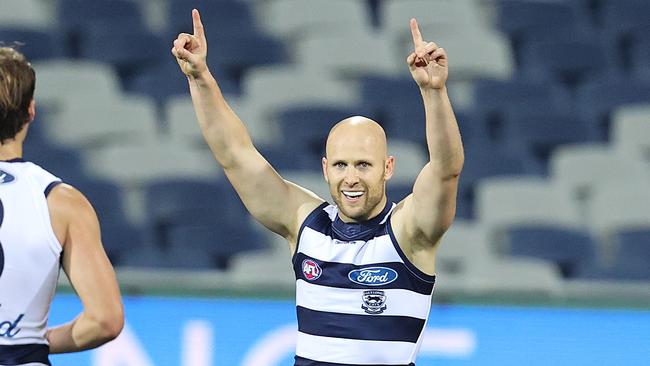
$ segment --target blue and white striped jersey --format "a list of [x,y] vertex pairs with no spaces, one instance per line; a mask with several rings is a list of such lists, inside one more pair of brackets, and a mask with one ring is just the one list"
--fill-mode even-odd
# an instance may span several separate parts
[[0,365],[51,365],[48,359],[49,349],[45,336],[50,306],[55,291],[59,273],[62,247],[53,232],[46,197],[52,187],[61,182],[59,179],[35,164],[18,159],[7,161],[0,161]]
[[393,365],[414,365],[419,348],[422,334],[429,314],[435,278],[420,271],[407,259],[397,243],[390,224],[390,215],[396,204],[389,204],[377,217],[365,222],[347,224],[340,220],[336,206],[323,203],[307,217],[301,228],[293,263],[296,279],[296,295],[298,326],[298,336],[295,366]]

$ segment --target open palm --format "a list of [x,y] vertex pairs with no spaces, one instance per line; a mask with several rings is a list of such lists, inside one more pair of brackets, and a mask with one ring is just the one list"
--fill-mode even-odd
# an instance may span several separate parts
[[414,46],[414,51],[407,58],[407,63],[414,79],[420,88],[437,89],[444,87],[448,76],[448,64],[447,55],[444,49],[439,47],[433,42],[427,42],[423,41],[416,19],[411,19],[410,25]]

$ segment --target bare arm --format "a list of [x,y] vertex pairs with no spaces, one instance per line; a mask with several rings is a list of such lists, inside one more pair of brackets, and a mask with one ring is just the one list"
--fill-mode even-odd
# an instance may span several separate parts
[[420,89],[424,104],[426,119],[426,136],[429,155],[429,161],[417,177],[413,190],[413,194],[405,200],[398,218],[405,242],[410,243],[412,252],[420,250],[431,253],[440,238],[451,224],[455,214],[456,199],[458,180],[464,161],[464,155],[458,126],[447,93],[445,84],[448,76],[448,62],[446,52],[432,42],[427,43],[423,41],[416,20],[412,19],[411,26],[415,51],[406,59],[413,77]]
[[48,202],[53,228],[63,247],[62,266],[83,305],[83,311],[71,322],[48,329],[46,336],[50,345],[50,353],[61,353],[81,351],[97,347],[115,338],[120,333],[124,323],[124,316],[118,284],[112,267],[105,253],[101,242],[99,224],[95,213],[91,205],[81,193],[69,185],[61,184],[53,189],[48,197]]
[[219,164],[223,167],[226,175],[250,213],[266,227],[294,242],[301,222],[308,213],[319,204],[322,200],[305,190],[284,180],[257,151],[244,125],[228,105],[206,63],[207,43],[198,11],[193,9],[194,34],[180,34],[174,42],[172,53],[176,58],[182,70],[188,78],[192,98],[198,121],[204,137]]

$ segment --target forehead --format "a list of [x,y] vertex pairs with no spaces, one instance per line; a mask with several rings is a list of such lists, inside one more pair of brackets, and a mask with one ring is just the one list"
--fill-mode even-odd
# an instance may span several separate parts
[[326,148],[326,155],[328,159],[355,160],[366,159],[364,160],[384,159],[386,156],[386,142],[379,135],[372,133],[364,132],[359,129],[349,129],[337,129],[328,137]]

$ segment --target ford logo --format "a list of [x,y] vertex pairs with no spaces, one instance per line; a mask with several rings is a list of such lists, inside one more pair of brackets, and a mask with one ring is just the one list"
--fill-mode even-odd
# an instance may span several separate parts
[[393,269],[384,267],[369,267],[350,271],[348,277],[352,282],[363,285],[376,286],[385,285],[395,281],[399,274]]

